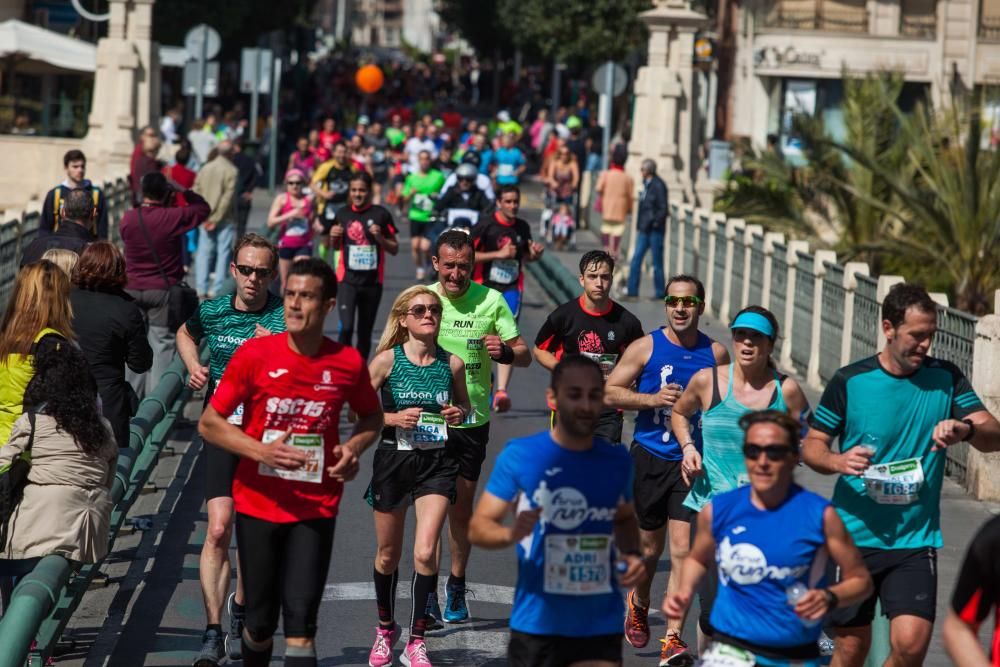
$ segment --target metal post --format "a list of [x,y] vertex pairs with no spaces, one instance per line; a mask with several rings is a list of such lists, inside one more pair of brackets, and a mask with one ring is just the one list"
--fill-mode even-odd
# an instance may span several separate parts
[[558,60],[553,61],[552,80],[552,88],[551,93],[552,103],[551,114],[554,123],[557,117],[560,104],[561,88],[561,69]]
[[258,110],[259,112],[259,81],[261,74],[261,55],[262,49],[256,48],[253,60],[253,69],[251,99],[250,116],[250,141],[257,141]]
[[615,78],[615,62],[608,60],[605,65],[606,69],[606,77],[605,84],[607,93],[603,96],[606,107],[605,120],[602,135],[602,146],[603,168],[608,169],[610,161],[610,154],[609,154],[611,135],[611,127],[613,120],[614,86]]
[[198,59],[198,70],[195,111],[195,117],[200,119],[203,115],[203,110],[204,90],[206,75],[207,48],[208,34],[208,26],[206,24],[202,26],[202,39]]
[[278,141],[278,132],[279,128],[278,117],[279,99],[281,72],[282,60],[279,58],[274,58],[273,63],[272,85],[271,96],[271,118],[270,122],[271,128],[270,144],[269,167],[269,180],[270,192],[273,196],[276,186],[276,177]]

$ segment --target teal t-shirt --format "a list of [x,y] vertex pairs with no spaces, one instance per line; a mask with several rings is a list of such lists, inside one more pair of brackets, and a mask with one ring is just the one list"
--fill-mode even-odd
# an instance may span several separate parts
[[[891,375],[880,364],[876,355],[841,368],[831,380],[810,420],[811,427],[840,439],[840,452],[867,443],[873,443],[876,450],[865,476],[839,476],[832,501],[858,547],[882,549],[912,549],[943,546],[940,528],[940,501],[946,456],[945,450],[932,451],[934,427],[944,419],[960,419],[985,408],[968,380],[956,366],[948,362],[928,357],[916,373],[903,377]],[[923,483],[917,484],[917,469],[910,459],[917,459],[922,470]]]
[[209,370],[213,383],[217,384],[235,351],[247,340],[255,336],[255,328],[258,324],[274,333],[281,333],[286,330],[282,297],[270,294],[264,309],[254,312],[242,311],[235,308],[235,295],[224,296],[201,302],[198,309],[186,323],[187,329],[196,342],[200,342],[206,338],[210,353]]

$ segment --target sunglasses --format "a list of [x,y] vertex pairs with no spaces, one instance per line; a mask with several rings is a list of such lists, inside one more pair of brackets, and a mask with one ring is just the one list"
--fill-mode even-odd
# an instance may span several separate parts
[[237,264],[235,265],[238,272],[245,277],[249,277],[254,274],[261,279],[266,278],[271,275],[273,269],[265,267],[255,267]]
[[406,311],[415,318],[420,319],[424,317],[429,312],[432,317],[439,318],[442,316],[442,306],[435,304],[430,305],[418,304],[410,308]]
[[704,300],[696,296],[686,296],[682,297],[674,296],[666,296],[664,299],[664,303],[668,306],[674,308],[681,306],[688,307],[695,307],[701,305]]
[[475,179],[473,178],[463,177],[459,177],[457,180],[461,182],[466,182],[471,183],[475,181]]
[[286,185],[291,186],[300,186],[304,185],[304,181],[295,180],[293,181],[286,181]]
[[751,443],[746,443],[743,447],[744,458],[751,460],[756,460],[760,457],[761,453],[765,454],[767,459],[772,462],[779,462],[793,454],[795,450],[791,446],[785,445],[763,445]]

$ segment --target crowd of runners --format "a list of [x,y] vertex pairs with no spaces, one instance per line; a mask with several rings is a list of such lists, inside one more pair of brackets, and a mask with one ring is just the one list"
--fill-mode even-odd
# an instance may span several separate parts
[[[877,601],[890,620],[890,665],[920,665],[926,656],[936,613],[941,492],[946,447],[965,440],[984,452],[1000,450],[1000,428],[957,367],[928,355],[936,328],[936,306],[922,287],[905,283],[891,289],[881,305],[885,348],[839,370],[812,410],[798,382],[779,371],[770,357],[780,332],[777,317],[759,305],[745,307],[729,323],[731,340],[713,340],[699,328],[706,292],[697,277],[677,274],[665,283],[663,320],[643,322],[612,298],[616,259],[606,251],[588,251],[578,260],[582,296],[553,310],[530,344],[518,327],[525,266],[546,251],[519,213],[521,165],[515,157],[484,156],[492,133],[500,152],[517,150],[518,130],[469,124],[448,153],[431,120],[408,127],[393,116],[386,126],[360,124],[346,144],[328,125],[329,159],[309,162],[309,137],[291,162],[267,220],[277,242],[251,232],[238,241],[231,268],[236,294],[204,301],[176,340],[195,389],[212,385],[199,426],[207,451],[209,529],[200,564],[207,620],[199,666],[240,658],[249,667],[269,665],[279,618],[283,623],[287,666],[316,666],[317,623],[344,484],[360,475],[366,481],[376,540],[372,577],[376,598],[370,667],[431,665],[435,629],[470,621],[467,575],[476,550],[517,547],[518,579],[510,621],[509,665],[620,665],[625,642],[639,650],[652,640],[648,616],[654,606],[666,615],[659,665],[751,666],[820,665],[829,641],[835,666],[862,666],[867,656]],[[504,443],[490,440],[490,415],[510,410],[513,369],[536,362],[552,372],[547,394],[551,428]],[[977,577],[963,575],[945,631],[949,647],[966,646],[998,595]],[[387,263],[400,251],[400,229],[408,230],[415,283],[395,296],[385,322],[377,322]],[[409,506],[414,509],[413,571],[405,646],[396,597]],[[792,479],[799,462],[838,478],[832,501],[807,491]],[[996,526],[985,532],[967,566],[996,572]],[[654,599],[651,583],[665,554],[672,564],[664,597]],[[228,551],[234,525],[238,549],[237,588],[231,595]],[[681,637],[694,597],[699,599],[698,637]],[[450,562],[442,601],[437,594],[445,527]],[[331,312],[339,313],[339,341],[323,336]],[[493,470],[476,502],[483,462],[496,454]],[[204,339],[212,353],[208,367],[201,366],[196,345]],[[360,471],[359,459],[373,446],[372,470]],[[624,439],[625,419],[635,413],[631,439]],[[342,442],[339,428],[349,421],[351,434]]]

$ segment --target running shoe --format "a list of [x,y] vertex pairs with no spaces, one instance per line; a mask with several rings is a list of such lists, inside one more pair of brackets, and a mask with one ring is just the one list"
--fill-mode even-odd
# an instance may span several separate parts
[[242,659],[242,638],[245,615],[245,610],[240,611],[236,611],[235,593],[231,593],[227,599],[226,606],[230,621],[230,627],[225,639],[225,647],[226,653],[229,659],[234,661]]
[[688,650],[687,644],[681,640],[679,636],[671,634],[665,639],[661,639],[661,649],[659,667],[690,667],[695,664],[694,657]]
[[437,593],[436,591],[429,594],[425,614],[427,618],[427,624],[425,629],[428,631],[441,629],[445,626],[442,621],[442,614]]
[[423,639],[417,638],[408,642],[403,653],[401,655],[401,660],[402,664],[408,667],[433,667],[428,657],[426,645]]
[[635,648],[642,648],[646,646],[650,637],[650,633],[648,623],[648,607],[643,607],[637,604],[634,589],[627,594],[626,605],[627,608],[624,626],[624,632],[627,642]]
[[194,667],[216,667],[221,664],[225,657],[224,644],[224,638],[221,632],[214,629],[207,629],[203,635],[202,646],[201,650],[194,662]]
[[369,656],[369,667],[387,667],[393,664],[393,646],[399,638],[401,634],[401,629],[399,625],[394,623],[392,628],[386,628],[380,625],[376,629],[376,636],[375,641]]
[[458,624],[468,622],[470,615],[466,600],[467,589],[463,588],[449,588],[446,589],[447,595],[443,619],[445,623],[454,624]]

